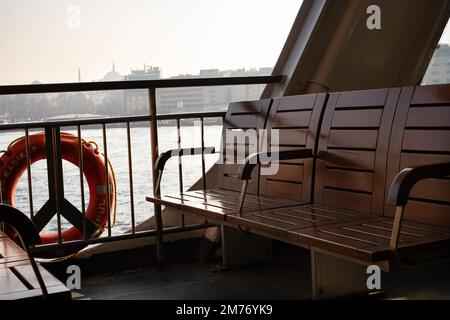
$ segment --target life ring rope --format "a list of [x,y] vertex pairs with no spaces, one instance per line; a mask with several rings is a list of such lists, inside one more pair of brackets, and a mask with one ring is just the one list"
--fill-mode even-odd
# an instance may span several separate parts
[[[114,199],[117,199],[117,194],[116,175],[110,159],[108,157],[109,170],[110,168],[113,179],[114,195]],[[111,229],[115,227],[117,222],[117,201],[114,201],[113,222],[111,226]],[[13,145],[24,138],[25,137],[21,137],[11,141],[6,149],[7,150],[0,150],[0,154],[8,152]],[[89,141],[82,138],[81,137],[81,142],[91,144],[95,146],[95,151],[99,151],[99,147],[98,145],[95,141],[89,140]],[[106,225],[103,227],[99,229],[103,232],[103,231],[109,227]],[[60,134],[62,135],[66,134],[64,132]],[[0,189],[1,187],[1,181],[0,183]],[[103,152],[101,155],[104,156]]]
[[[109,158],[108,159],[108,163],[111,170],[111,173],[113,177],[114,187],[114,198],[117,199],[117,192],[116,177],[114,169],[111,162]],[[113,222],[111,228],[113,228],[116,226],[117,218],[117,201],[114,201],[114,202]],[[81,138],[82,142],[86,142],[95,146],[95,150],[97,151],[100,149],[99,148],[98,144],[94,141],[90,140],[91,141],[87,141]],[[106,227],[105,227],[101,229],[104,231]],[[102,152],[101,154],[104,156],[104,155]]]

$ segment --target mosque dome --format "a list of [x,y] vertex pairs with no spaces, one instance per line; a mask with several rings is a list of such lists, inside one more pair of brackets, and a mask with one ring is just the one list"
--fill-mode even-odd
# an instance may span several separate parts
[[103,81],[119,81],[123,80],[123,76],[115,70],[115,63],[113,63],[112,66],[112,70],[105,74],[105,75],[102,80]]

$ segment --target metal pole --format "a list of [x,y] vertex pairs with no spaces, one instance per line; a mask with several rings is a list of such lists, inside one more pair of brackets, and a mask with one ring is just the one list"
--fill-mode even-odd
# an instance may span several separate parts
[[[183,197],[183,175],[182,162],[182,158],[180,154],[178,157],[178,170],[179,184],[179,188],[180,196]],[[181,149],[181,128],[180,119],[179,117],[176,121],[177,129],[177,143],[178,149]],[[182,225],[184,228],[185,224],[185,216],[183,212],[182,217]]]
[[31,219],[33,219],[34,215],[33,202],[33,193],[32,184],[31,163],[31,153],[30,144],[29,129],[25,127],[25,138],[26,150],[27,170],[28,191],[29,197],[30,218]]
[[[206,178],[206,172],[205,159],[205,155],[203,151],[202,154],[202,173],[203,187],[203,191],[206,192],[207,185]],[[204,122],[204,118],[202,117],[200,118],[201,124],[201,146],[204,151],[205,145],[205,139]]]
[[87,238],[86,225],[86,207],[84,189],[84,170],[83,145],[81,131],[81,127],[79,124],[77,127],[77,134],[79,158],[79,174],[80,182],[81,204],[81,211],[83,219],[83,238],[85,241],[88,237]]
[[110,210],[111,206],[110,193],[109,170],[108,150],[107,145],[107,141],[106,124],[102,124],[103,140],[104,157],[105,165],[105,169],[106,189],[107,198],[106,205],[107,203],[108,221],[108,237],[111,237],[112,233],[112,227]]
[[130,122],[126,122],[127,133],[127,137],[128,159],[129,180],[130,194],[131,217],[132,232],[133,234],[136,232],[135,227],[135,217],[134,196],[133,174],[132,152],[131,137],[131,133]]
[[[158,133],[157,120],[156,97],[156,88],[149,88],[149,106],[151,119],[150,120],[151,153],[152,159],[152,176],[153,192],[155,197],[161,196],[160,189],[157,182],[158,178],[158,173],[156,170],[156,161],[159,155],[158,144]],[[157,250],[157,263],[160,267],[163,261],[163,226],[161,210],[161,205],[154,203],[154,210],[157,234],[157,240],[156,244]]]

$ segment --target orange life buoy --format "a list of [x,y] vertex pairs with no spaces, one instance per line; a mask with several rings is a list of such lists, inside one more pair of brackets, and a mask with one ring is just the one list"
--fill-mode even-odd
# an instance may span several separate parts
[[[103,155],[99,153],[92,143],[82,140],[83,172],[88,184],[90,197],[88,205],[86,209],[86,218],[90,220],[98,229],[87,235],[90,238],[100,236],[108,221],[108,215],[114,210],[115,202],[115,181],[112,168],[109,163],[108,173],[109,173],[107,185],[105,170],[105,159]],[[27,168],[26,149],[26,141],[24,136],[12,143],[0,158],[0,178],[3,203],[9,204],[14,207],[15,205],[15,193],[17,184],[21,176]],[[61,133],[61,154],[62,158],[79,167],[79,144],[77,136],[67,133]],[[29,135],[29,152],[31,164],[46,158],[45,137],[43,133]],[[83,234],[75,227],[71,227],[66,230],[62,230],[61,235],[64,241],[78,240],[83,238]],[[43,245],[58,242],[58,233],[41,232],[40,234]],[[110,200],[110,212],[107,212],[107,197],[109,193]],[[64,249],[64,253],[56,254],[59,256],[74,253]],[[110,192],[105,191],[108,184]],[[75,252],[82,248],[78,247]]]

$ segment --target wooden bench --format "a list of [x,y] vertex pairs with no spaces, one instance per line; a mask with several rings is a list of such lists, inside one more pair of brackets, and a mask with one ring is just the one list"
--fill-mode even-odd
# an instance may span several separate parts
[[[331,297],[363,290],[365,272],[351,264],[365,265],[378,264],[388,269],[387,261],[423,260],[450,257],[450,126],[450,85],[439,86],[395,88],[335,93],[327,95],[311,95],[279,98],[273,101],[265,128],[280,130],[279,150],[311,150],[309,154],[295,151],[302,160],[280,158],[280,169],[275,176],[259,176],[259,195],[245,196],[245,202],[274,197],[286,199],[285,206],[240,211],[239,201],[244,198],[246,181],[257,172],[254,162],[262,155],[250,155],[240,170],[244,186],[240,195],[229,201],[232,207],[217,219],[210,215],[204,201],[186,202],[181,199],[151,197],[147,200],[198,214],[226,225],[236,226],[243,230],[286,242],[312,250],[314,298]],[[359,287],[323,294],[324,289],[330,282],[346,284],[357,272]],[[328,281],[323,280],[331,269],[338,272]],[[215,201],[220,203],[224,198],[217,194]]]
[[[0,300],[39,300],[45,298],[52,299],[71,299],[71,292],[56,278],[41,266],[36,263],[30,253],[21,248],[4,233],[0,230]],[[22,239],[25,247],[38,242],[39,236],[36,230],[27,218],[19,211],[6,205],[0,205],[0,220],[7,222],[11,225],[15,226],[23,236]]]
[[[426,108],[430,105],[445,105],[445,100],[428,101],[421,96],[437,97],[429,92],[440,88],[416,88],[414,95],[412,87],[403,89],[400,97],[400,89],[389,89],[338,93],[331,94],[323,119],[319,142],[313,201],[311,204],[285,208],[281,210],[268,210],[228,216],[227,222],[257,230],[270,230],[271,235],[278,233],[280,241],[284,239],[308,248],[312,247],[370,263],[399,258],[410,258],[413,253],[421,254],[429,251],[431,247],[442,248],[450,244],[450,185],[447,179],[422,182],[413,191],[413,201],[407,206],[404,220],[398,240],[393,243],[393,233],[401,229],[399,223],[394,229],[393,206],[387,202],[389,191],[397,174],[403,169],[412,166],[441,163],[449,160],[447,154],[450,150],[449,129],[439,130],[449,124],[450,110],[445,107]],[[396,202],[395,189],[392,189],[392,202]],[[437,175],[446,176],[443,168]],[[419,106],[413,104],[417,100],[423,104]],[[440,253],[449,254],[445,250],[439,249]],[[404,199],[399,205],[407,204]],[[397,184],[403,179],[399,176]]]
[[[251,151],[259,152],[261,146],[253,141],[240,142],[236,141],[226,141],[227,133],[233,132],[237,134],[252,130],[258,137],[261,129],[265,129],[268,115],[273,102],[271,99],[236,103],[231,103],[224,121],[222,139],[222,149],[219,153],[221,157],[218,173],[218,187],[211,190],[201,190],[172,194],[165,194],[161,196],[148,197],[147,200],[156,203],[182,209],[188,212],[199,215],[209,220],[225,222],[227,214],[234,214],[238,209],[241,195],[242,183],[239,178],[240,168],[237,152],[238,147],[243,148],[242,143],[245,143],[245,154],[241,157],[242,163]],[[241,208],[243,212],[289,206],[302,203],[301,199],[297,198],[290,200],[259,194],[259,183],[260,177],[257,169],[251,175],[246,186],[246,196]],[[162,178],[164,166],[169,157],[197,154],[202,152],[215,153],[214,148],[198,149],[192,149],[170,150],[162,154],[157,161],[157,170],[159,174],[159,182]]]

